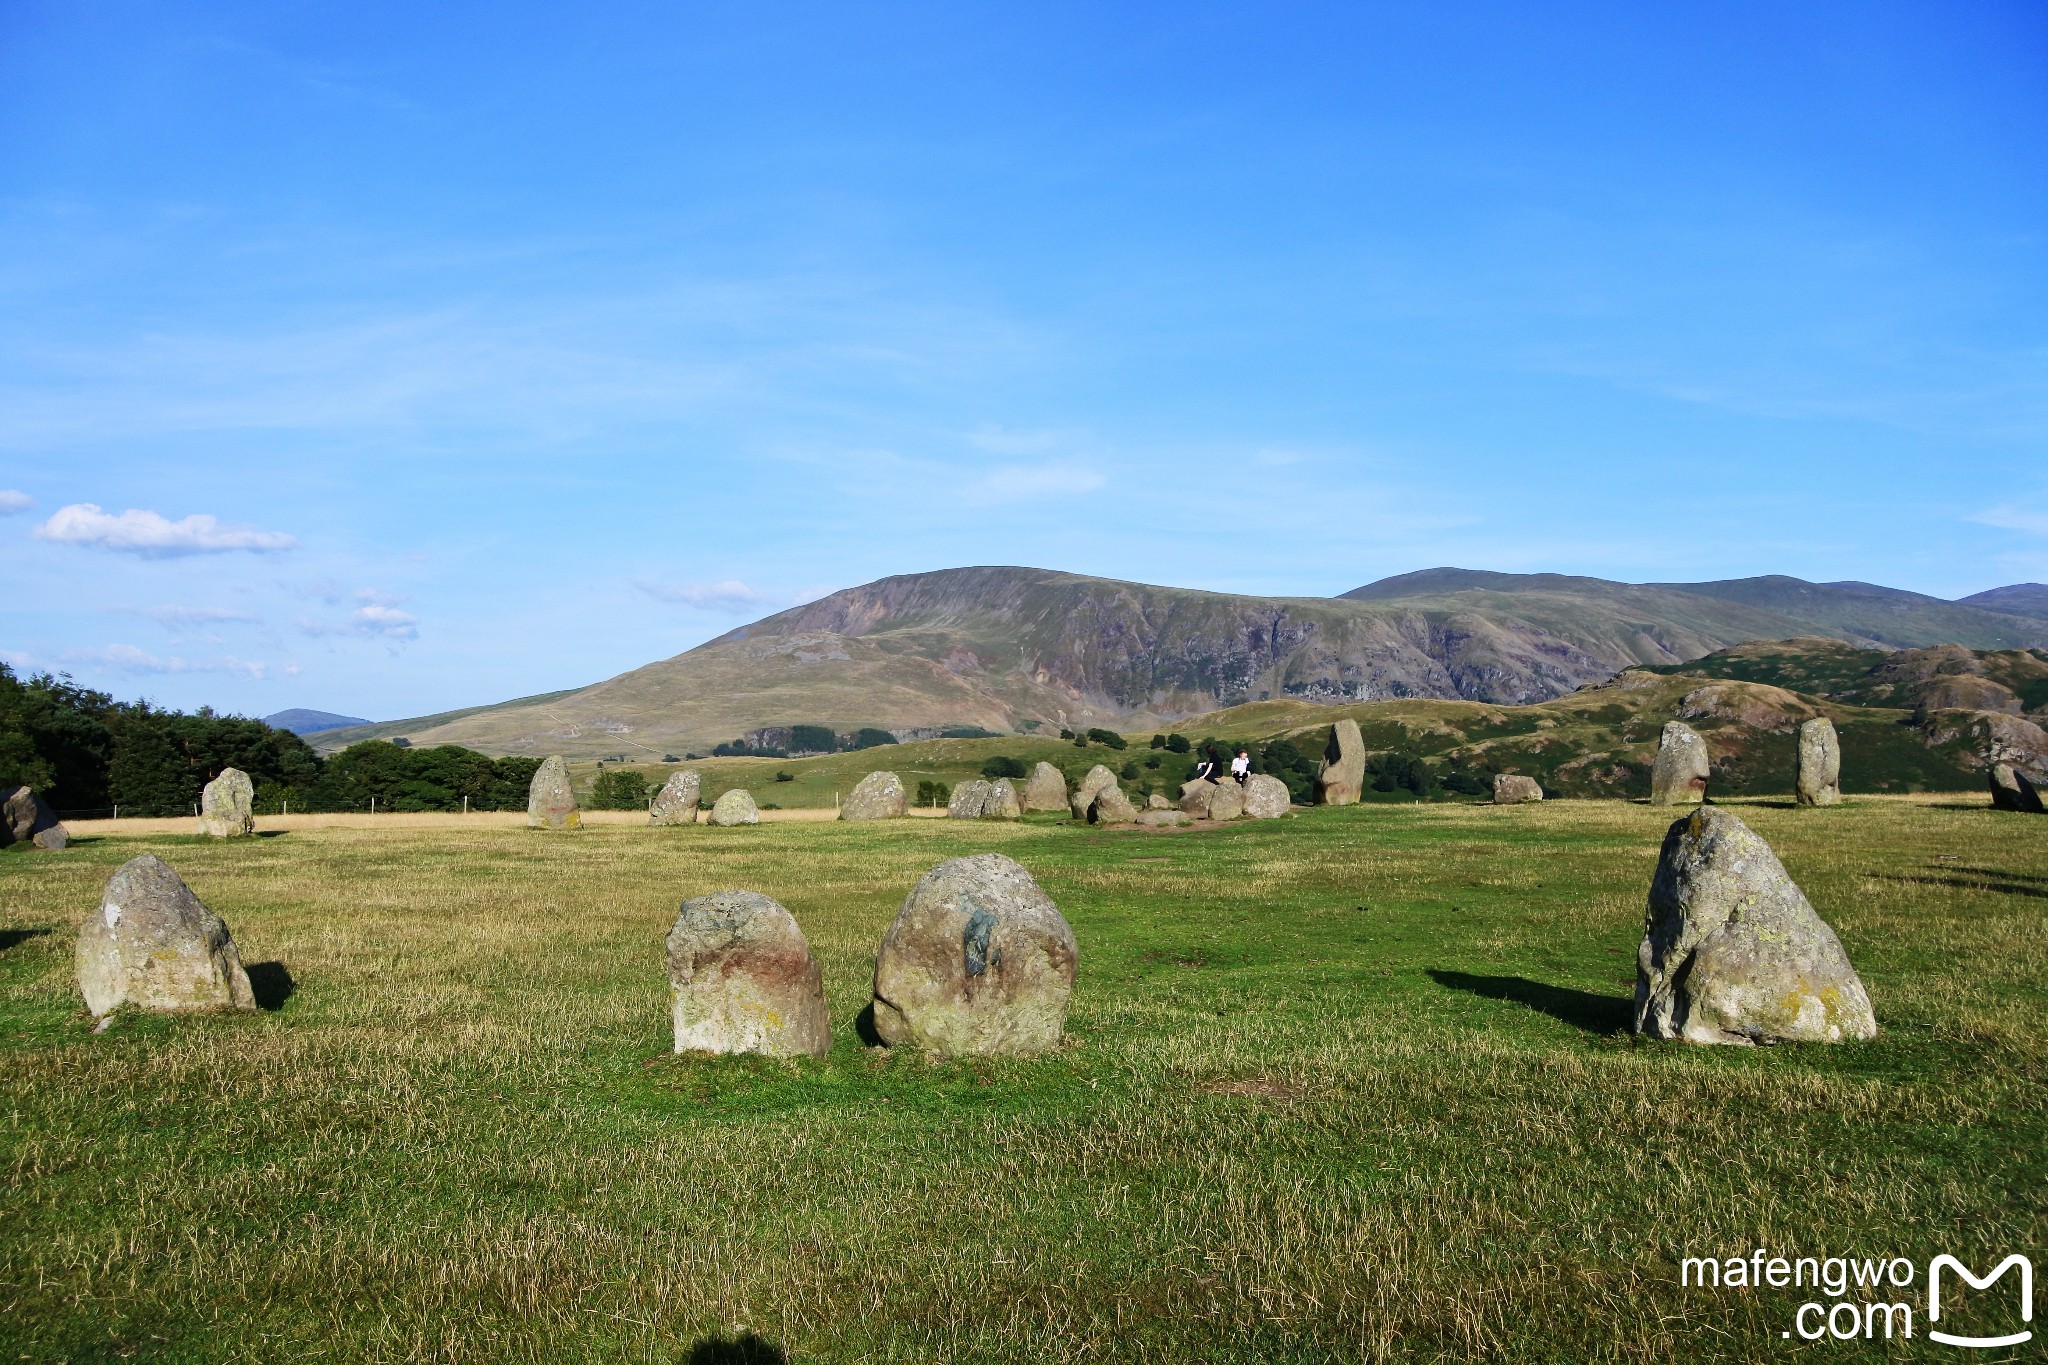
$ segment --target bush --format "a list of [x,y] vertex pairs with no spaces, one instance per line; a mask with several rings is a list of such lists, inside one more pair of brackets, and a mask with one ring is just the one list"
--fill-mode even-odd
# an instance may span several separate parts
[[1085,749],[1088,745],[1088,740],[1086,736],[1077,734],[1072,737],[1072,741],[1075,747]]
[[1176,733],[1171,733],[1166,738],[1165,747],[1168,751],[1179,754],[1186,754],[1190,752],[1192,747],[1190,741],[1183,735]]
[[774,781],[778,783],[794,782],[794,775],[787,771],[778,771],[774,777]]
[[941,729],[939,737],[949,739],[978,739],[999,737],[998,733],[978,726],[956,726]]
[[862,727],[854,733],[851,749],[858,750],[894,744],[898,741],[890,731],[874,727]]
[[1167,738],[1164,734],[1156,733],[1151,738],[1149,747],[1156,750],[1165,748],[1167,743]]
[[648,798],[648,783],[640,773],[624,768],[601,770],[593,783],[591,801],[593,809],[616,810],[632,810],[645,808]]
[[1063,740],[1071,740],[1075,738],[1075,734],[1072,730],[1062,727],[1059,731],[1059,737]]
[[991,758],[982,765],[980,770],[983,776],[990,779],[1010,778],[1019,779],[1028,776],[1028,770],[1021,760],[1008,756],[999,755]]
[[1122,735],[1104,728],[1092,727],[1086,733],[1089,740],[1114,750],[1124,750],[1127,746],[1127,742]]
[[1140,776],[1139,767],[1136,760],[1125,762],[1119,773],[1120,779],[1124,781],[1134,781]]

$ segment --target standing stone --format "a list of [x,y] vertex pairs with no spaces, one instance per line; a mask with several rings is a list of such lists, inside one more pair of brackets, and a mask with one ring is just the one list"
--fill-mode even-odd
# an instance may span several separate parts
[[1345,718],[1334,724],[1317,784],[1320,802],[1327,805],[1347,805],[1359,802],[1364,783],[1366,755],[1361,731],[1355,719]]
[[1664,725],[1652,773],[1650,803],[1654,805],[1692,804],[1704,800],[1710,773],[1707,749],[1701,737],[1690,727],[1674,719]]
[[1806,806],[1830,806],[1839,802],[1840,748],[1837,732],[1829,719],[1822,717],[1804,721],[1799,730],[1797,755],[1796,799],[1798,804]]
[[1235,819],[1244,813],[1244,791],[1232,780],[1216,783],[1195,779],[1183,785],[1179,805],[1183,812],[1196,819],[1223,821]]
[[955,786],[948,807],[948,817],[958,819],[997,819],[1012,820],[1020,818],[1022,813],[1015,789],[1009,779],[972,779]]
[[1092,823],[1131,823],[1139,812],[1119,785],[1113,782],[1099,791],[1087,814],[1087,819]]
[[701,797],[701,777],[695,770],[683,769],[670,774],[663,785],[652,797],[649,808],[651,826],[663,826],[693,824],[697,821]]
[[1150,810],[1165,810],[1176,809],[1173,803],[1160,793],[1152,793],[1146,797],[1146,807]]
[[2024,773],[2005,763],[1996,763],[1988,770],[1993,809],[2029,813],[2044,813],[2043,801],[2037,789]]
[[1071,797],[1070,808],[1075,819],[1085,819],[1097,796],[1104,788],[1117,785],[1118,779],[1114,771],[1104,765],[1098,764],[1093,766],[1083,778]]
[[42,798],[31,787],[19,786],[7,792],[0,802],[0,848],[21,842],[31,842],[38,848],[50,851],[62,850],[68,842],[68,833]]
[[821,969],[793,915],[777,901],[753,891],[733,890],[685,900],[665,943],[672,996],[675,1052],[754,1053],[779,1057],[828,1054],[831,1042]]
[[1025,811],[1063,810],[1068,808],[1068,796],[1064,776],[1058,768],[1048,762],[1040,761],[1034,765],[1022,797],[1022,806]]
[[1257,819],[1273,819],[1287,814],[1292,804],[1291,794],[1285,782],[1269,774],[1255,774],[1249,777],[1243,788],[1243,812],[1247,817]]
[[123,1006],[159,1011],[255,1008],[253,991],[227,926],[157,857],[145,854],[122,865],[107,882],[100,907],[82,926],[75,951],[78,985],[93,1016],[102,1017]]
[[868,820],[900,817],[906,814],[908,804],[904,786],[897,774],[884,771],[871,773],[864,777],[842,803],[838,818],[842,820]]
[[1075,935],[1050,898],[1023,867],[1005,856],[990,853],[946,861],[925,875],[909,895],[884,937],[877,958],[872,1000],[875,1029],[885,1044],[918,1046],[941,1054],[1038,1053],[1058,1045],[1071,996],[1077,959]]
[[534,774],[529,791],[528,828],[571,829],[580,827],[580,813],[571,788],[567,766],[562,756],[556,755],[547,757]]
[[1501,773],[1495,775],[1493,786],[1493,803],[1500,805],[1540,802],[1544,799],[1541,784],[1534,779],[1525,775]]
[[1778,1040],[1828,1042],[1873,1038],[1877,1031],[1869,999],[1833,930],[1818,916],[1765,841],[1725,808],[1705,806],[1669,826],[1649,895],[1635,997],[1635,1030],[1651,1036],[1700,1043],[1751,1044]]
[[755,800],[746,789],[732,789],[720,795],[716,800],[707,820],[708,825],[720,827],[730,827],[759,824],[759,812]]
[[198,832],[203,835],[221,838],[253,836],[253,808],[254,786],[248,774],[229,766],[203,788]]

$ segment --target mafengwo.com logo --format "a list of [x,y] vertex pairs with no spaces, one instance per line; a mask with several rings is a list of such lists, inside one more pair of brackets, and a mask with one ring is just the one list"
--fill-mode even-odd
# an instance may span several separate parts
[[2007,1349],[2033,1341],[2034,1276],[2031,1259],[2017,1252],[2003,1257],[1981,1275],[1955,1255],[1938,1254],[1922,1267],[1910,1258],[1782,1257],[1760,1249],[1747,1258],[1685,1258],[1680,1261],[1680,1287],[1689,1290],[1811,1289],[1816,1296],[1796,1306],[1780,1337],[1807,1341],[1913,1339],[1920,1333],[1930,1342],[1967,1350]]

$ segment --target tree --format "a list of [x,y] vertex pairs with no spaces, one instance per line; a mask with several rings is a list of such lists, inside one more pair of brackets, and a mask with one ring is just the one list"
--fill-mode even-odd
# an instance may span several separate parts
[[624,768],[612,768],[600,772],[592,787],[592,805],[594,809],[619,810],[635,810],[645,808],[648,800],[648,782],[640,772]]
[[948,804],[952,793],[949,784],[931,780],[923,780],[918,783],[915,795],[916,804],[926,806],[938,806]]
[[831,753],[837,750],[837,736],[830,726],[814,724],[798,724],[791,727],[787,749],[788,753]]
[[1190,742],[1185,736],[1178,733],[1170,733],[1166,738],[1165,747],[1171,752],[1179,754],[1186,754],[1190,752],[1192,747]]
[[1020,779],[1027,776],[1028,770],[1021,760],[1008,756],[999,756],[992,757],[982,765],[980,770],[984,777],[991,779],[1009,778]]
[[1149,747],[1156,750],[1165,748],[1167,744],[1167,739],[1166,735],[1159,733],[1155,733],[1151,738]]
[[890,731],[874,727],[862,727],[854,733],[851,747],[855,750],[859,750],[898,743],[895,737]]
[[1089,740],[1114,750],[1124,750],[1127,746],[1127,742],[1122,735],[1104,728],[1092,727],[1086,733]]

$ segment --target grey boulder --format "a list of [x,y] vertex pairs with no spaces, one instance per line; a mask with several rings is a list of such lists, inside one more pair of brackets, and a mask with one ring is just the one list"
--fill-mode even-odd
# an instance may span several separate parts
[[1054,811],[1068,809],[1068,795],[1064,776],[1058,768],[1048,762],[1040,761],[1033,766],[1021,802],[1024,811]]
[[1994,809],[2026,813],[2044,813],[2044,804],[2038,790],[2025,774],[2007,763],[1994,763],[1988,772],[1992,805]]
[[1682,722],[1673,720],[1664,725],[1652,773],[1650,803],[1654,805],[1692,804],[1704,800],[1710,774],[1707,747],[1698,733]]
[[203,788],[198,832],[203,835],[221,838],[253,836],[253,783],[247,774],[229,766]]
[[1244,813],[1244,793],[1234,781],[1214,783],[1201,779],[1195,779],[1183,785],[1179,805],[1180,810],[1194,819],[1225,821],[1235,819]]
[[1133,822],[1138,826],[1148,828],[1174,828],[1190,826],[1193,822],[1190,816],[1176,808],[1166,807],[1164,808],[1151,808],[1139,813]]
[[826,1055],[832,1042],[820,967],[793,915],[777,901],[753,891],[733,890],[685,900],[665,943],[672,1002],[675,1052],[754,1053],[771,1056]]
[[924,876],[910,893],[884,937],[877,957],[872,1002],[875,1030],[885,1044],[917,1046],[941,1054],[1038,1054],[1059,1044],[1075,978],[1077,947],[1073,932],[1050,898],[1025,869],[1007,857],[991,853],[945,861]]
[[972,779],[955,786],[948,805],[948,817],[956,819],[997,819],[1012,820],[1020,818],[1022,813],[1015,789],[1008,779],[1001,778],[993,780]]
[[1347,805],[1359,802],[1364,783],[1366,753],[1361,731],[1355,719],[1346,718],[1334,723],[1317,784],[1319,799],[1325,805]]
[[24,785],[8,791],[0,803],[0,847],[26,842],[46,851],[61,851],[68,843],[68,832],[36,791]]
[[1499,805],[1517,804],[1543,801],[1543,791],[1539,781],[1526,775],[1501,773],[1495,775],[1493,785],[1493,803]]
[[124,1006],[154,1011],[255,1008],[252,988],[226,923],[201,902],[169,866],[147,853],[122,865],[107,882],[100,907],[82,926],[75,950],[78,985],[93,1016],[103,1017]]
[[656,826],[671,826],[697,823],[701,799],[701,777],[696,771],[685,769],[671,773],[662,786],[653,796],[649,806],[650,824]]
[[842,802],[838,816],[839,820],[869,820],[903,817],[907,810],[907,799],[903,783],[894,772],[881,771],[867,774]]
[[1244,816],[1256,819],[1271,819],[1286,815],[1292,804],[1291,794],[1283,780],[1268,774],[1253,774],[1242,787]]
[[1176,809],[1173,803],[1160,793],[1152,793],[1146,797],[1146,808],[1154,811]]
[[529,789],[528,828],[571,829],[581,826],[580,813],[572,791],[566,763],[560,755],[554,755],[545,759],[535,773]]
[[732,827],[759,824],[759,810],[755,801],[748,790],[737,788],[723,793],[716,799],[707,820],[708,825],[720,827]]
[[1098,764],[1092,767],[1077,786],[1070,799],[1070,809],[1075,819],[1086,819],[1099,793],[1106,788],[1117,785],[1118,780],[1114,771],[1104,765]]
[[1092,823],[1131,823],[1138,814],[1137,808],[1117,783],[1113,783],[1099,790],[1087,813],[1087,819]]
[[1804,721],[1799,730],[1797,751],[1796,802],[1804,806],[1831,806],[1840,800],[1840,747],[1837,733],[1830,719],[1823,717]]
[[1874,1037],[1877,1031],[1868,995],[1835,934],[1818,915],[1764,840],[1724,808],[1705,806],[1669,826],[1650,890],[1635,993],[1635,1030],[1648,1036],[1699,1043],[1744,1045],[1778,1041],[1836,1042]]

